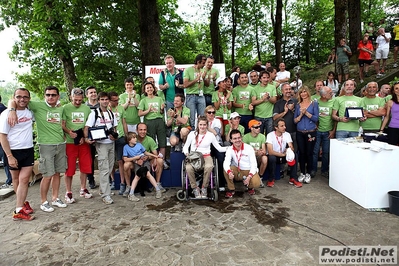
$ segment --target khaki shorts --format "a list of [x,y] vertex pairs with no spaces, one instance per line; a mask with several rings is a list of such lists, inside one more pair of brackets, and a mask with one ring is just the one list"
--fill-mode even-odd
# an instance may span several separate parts
[[66,143],[61,144],[47,145],[39,144],[39,151],[40,155],[39,162],[39,172],[45,177],[50,177],[57,173],[65,173],[67,168]]
[[347,62],[340,64],[341,63],[337,63],[337,74],[340,75],[345,74],[349,74],[349,62]]

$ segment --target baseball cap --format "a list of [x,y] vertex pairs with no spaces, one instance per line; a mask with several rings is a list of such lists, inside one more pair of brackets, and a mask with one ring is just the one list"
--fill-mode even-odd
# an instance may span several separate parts
[[294,166],[296,162],[295,159],[295,155],[291,148],[287,148],[286,155],[286,160],[288,165],[290,166]]
[[262,123],[260,121],[253,119],[249,121],[248,126],[250,128],[252,128],[254,126],[260,126]]
[[227,79],[225,78],[227,77],[219,77],[218,79],[217,77],[215,84],[215,88],[217,88],[219,83]]
[[234,112],[230,114],[230,119],[233,119],[237,117],[242,117],[236,112]]

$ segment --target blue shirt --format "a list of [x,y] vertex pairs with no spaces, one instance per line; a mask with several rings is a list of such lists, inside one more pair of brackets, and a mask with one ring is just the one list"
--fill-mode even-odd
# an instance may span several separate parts
[[[318,124],[316,124],[319,118],[319,111],[318,102],[316,101],[312,101],[312,103],[307,107],[307,111],[312,115],[310,119],[305,115],[303,115],[301,119],[297,124],[297,131],[304,131],[315,130],[317,125]],[[294,119],[298,117],[300,114],[300,106],[298,103],[295,108]]]
[[145,151],[146,151],[144,147],[141,143],[136,143],[136,145],[132,147],[127,144],[124,146],[123,151],[123,156],[126,157],[131,158],[135,156],[142,155],[140,154],[144,155]]

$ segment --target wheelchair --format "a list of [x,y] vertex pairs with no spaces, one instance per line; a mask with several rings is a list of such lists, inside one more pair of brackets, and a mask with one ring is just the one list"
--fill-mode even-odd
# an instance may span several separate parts
[[[182,201],[191,199],[198,200],[202,199],[197,199],[193,196],[193,192],[189,180],[188,175],[186,172],[185,164],[185,160],[183,160],[181,170],[181,179],[182,189],[178,190],[176,195],[178,200]],[[218,163],[215,157],[212,157],[214,166],[210,174],[210,178],[208,188],[207,187],[208,193],[207,192],[208,198],[202,200],[212,200],[216,202],[218,199],[219,182],[218,167]],[[200,173],[195,172],[196,182],[198,187],[202,187],[203,175],[203,171]]]

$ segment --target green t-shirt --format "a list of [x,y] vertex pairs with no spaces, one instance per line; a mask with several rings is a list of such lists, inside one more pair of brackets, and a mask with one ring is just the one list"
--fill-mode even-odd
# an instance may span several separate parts
[[241,115],[251,115],[252,113],[253,112],[248,109],[250,102],[251,104],[251,95],[253,88],[250,86],[243,87],[239,85],[234,88],[233,93],[232,91],[234,100],[237,104],[243,104],[245,105],[245,109],[235,107],[235,111]]
[[[251,99],[253,98],[252,97],[256,96],[256,100],[260,100],[267,92],[271,98],[272,97],[278,96],[276,94],[276,90],[274,86],[270,84],[266,85],[268,86],[262,87],[261,85],[255,86],[251,93]],[[255,116],[261,118],[270,118],[273,116],[273,112],[274,104],[268,101],[267,102],[263,102],[255,107]]]
[[320,95],[315,94],[311,96],[311,100],[315,100],[319,101],[321,97]]
[[163,116],[161,113],[162,109],[161,109],[164,102],[163,101],[160,97],[156,96],[152,98],[146,97],[141,100],[138,107],[138,110],[142,110],[144,111],[150,109],[150,108],[154,109],[144,116],[145,121],[147,120],[151,120],[159,118],[163,118]]
[[109,107],[114,114],[114,118],[116,119],[117,123],[117,127],[116,127],[119,137],[121,137],[125,136],[124,132],[123,123],[123,119],[126,119],[126,112],[123,106],[118,105],[116,108]]
[[[135,125],[139,123],[140,122],[140,118],[138,115],[138,110],[136,105],[135,107],[135,104],[133,100],[132,100],[128,107],[125,111],[126,111],[126,123],[129,125]],[[118,97],[120,98],[119,103],[121,105],[123,105],[128,102],[128,94],[125,92]],[[136,92],[135,97],[140,103],[140,101],[141,97]]]
[[[384,107],[385,103],[385,99],[383,98],[378,97],[370,98],[365,97],[361,99],[361,104],[360,106],[369,111],[374,111],[380,108],[380,107]],[[362,126],[364,130],[372,130],[379,131],[382,123],[382,117],[375,117],[373,118],[367,118],[364,122],[360,122],[360,126]]]
[[[215,114],[216,117],[223,117],[223,114],[227,114],[228,119],[229,118],[231,113],[231,110],[227,108],[227,102],[231,102],[234,100],[233,95],[231,92],[230,95],[229,99],[226,99],[224,96],[223,100],[220,100],[220,104],[219,109],[216,110],[216,107],[215,109],[216,113]],[[219,100],[219,91],[215,91],[212,95],[212,103],[218,102]]]
[[37,140],[38,144],[59,144],[65,142],[64,135],[62,128],[63,107],[52,107],[48,106],[46,102],[37,102],[31,101],[29,104],[29,109],[33,111],[37,128]]
[[319,112],[319,120],[318,131],[321,132],[325,132],[330,131],[332,130],[334,126],[334,122],[332,118],[332,113],[334,102],[336,98],[333,98],[326,102],[318,100]]
[[158,145],[157,144],[154,140],[154,139],[147,135],[142,142],[140,142],[144,147],[147,152],[151,152],[158,149]]
[[250,145],[254,148],[255,151],[260,150],[262,147],[262,143],[263,145],[266,141],[266,139],[265,135],[261,134],[259,134],[255,137],[252,136],[251,133],[248,133],[243,136],[243,142]]
[[[199,71],[197,70],[192,66],[193,67],[189,67],[184,70],[183,77],[184,79],[188,79],[188,81],[192,81],[196,79],[197,75],[202,75],[202,70]],[[186,88],[186,94],[200,94],[200,91],[204,89],[204,83],[202,80],[200,83],[196,83],[191,86]]]
[[[230,124],[227,124],[225,127],[225,135],[226,137],[229,132],[230,130]],[[241,133],[243,136],[244,134],[245,129],[244,128],[241,124],[240,126],[239,124],[238,129]]]
[[[208,72],[207,73],[205,77],[207,79],[209,78],[210,80],[210,85],[207,87],[204,86],[204,94],[210,94],[212,95],[215,90],[215,86],[214,81],[215,80],[220,77],[219,71],[217,69],[213,68],[210,69],[212,70],[207,71],[207,69],[204,70]],[[213,75],[216,74],[214,80],[210,78],[211,75]]]
[[[165,96],[163,91],[161,90],[157,90],[157,96],[160,97],[165,103]],[[141,100],[142,99],[144,98],[148,96],[145,96],[143,93],[141,96]]]
[[349,61],[349,57],[347,53],[342,50],[345,48],[350,52],[351,52],[351,50],[349,46],[345,45],[343,46],[338,46],[336,51],[337,53],[337,62],[338,64],[342,64],[347,62]]
[[[182,127],[188,127],[190,124],[190,109],[184,106],[183,107],[182,112],[177,112],[177,115],[180,117],[186,117],[188,118],[186,124],[182,125]],[[173,131],[177,129],[178,127],[177,123],[176,125],[176,120],[174,119],[171,127]],[[168,119],[169,121],[170,117],[168,114]]]
[[[65,122],[68,129],[73,130],[83,129],[85,126],[88,117],[91,111],[91,109],[86,105],[82,104],[78,107],[75,107],[72,103],[68,103],[63,107],[64,109],[62,118]],[[67,143],[74,143],[74,141],[70,136],[69,134],[65,134]]]
[[[341,97],[336,97],[334,102],[333,109],[338,111],[337,113],[340,117],[344,117],[345,113],[346,107],[360,107],[361,98],[356,96],[339,96]],[[338,122],[337,129],[337,131],[342,131],[357,132],[359,129],[359,121],[357,120],[351,120],[348,122]]]

